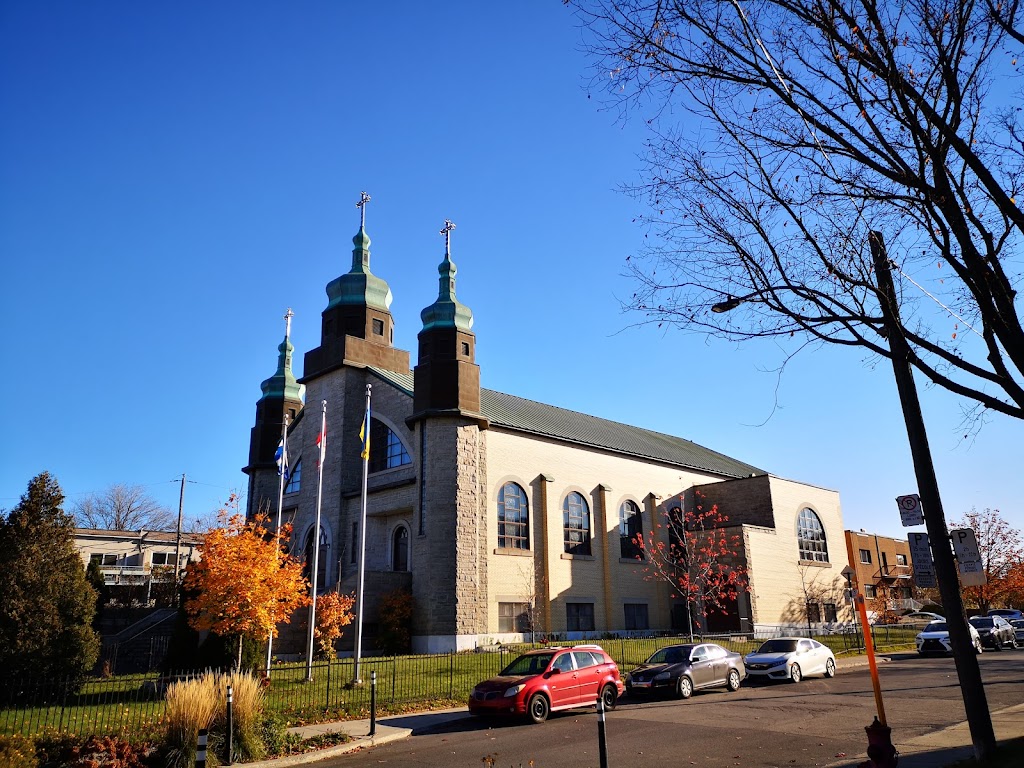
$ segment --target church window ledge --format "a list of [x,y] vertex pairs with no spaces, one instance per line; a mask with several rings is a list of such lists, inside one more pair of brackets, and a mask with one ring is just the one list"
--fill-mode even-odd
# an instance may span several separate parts
[[498,547],[493,550],[493,554],[498,555],[504,555],[526,557],[533,557],[533,553],[531,550],[505,547]]
[[831,568],[832,564],[829,562],[820,562],[818,561],[802,559],[798,561],[799,566],[808,566],[826,568]]
[[571,560],[592,561],[596,559],[594,555],[588,555],[565,553],[561,553],[561,559],[566,560]]

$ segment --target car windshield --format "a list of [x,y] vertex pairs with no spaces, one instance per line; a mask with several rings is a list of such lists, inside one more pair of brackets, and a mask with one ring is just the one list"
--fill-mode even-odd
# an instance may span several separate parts
[[797,639],[773,639],[764,642],[757,652],[760,653],[784,653],[793,652],[797,649]]
[[646,664],[675,664],[689,660],[691,651],[693,646],[686,645],[682,646],[673,646],[661,649],[648,658]]
[[500,672],[500,676],[519,676],[534,675],[542,673],[548,666],[554,654],[552,653],[546,653],[542,654],[530,654],[521,656],[510,664]]
[[994,624],[993,619],[989,618],[971,618],[968,622],[976,628],[992,628]]
[[926,632],[933,632],[948,631],[947,623],[943,621],[936,621],[929,623],[925,629]]

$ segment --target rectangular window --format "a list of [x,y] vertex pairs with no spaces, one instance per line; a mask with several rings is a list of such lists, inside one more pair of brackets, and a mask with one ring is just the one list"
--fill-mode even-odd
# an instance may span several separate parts
[[95,563],[98,565],[102,564],[102,559],[104,557],[100,554],[90,554],[90,564]]
[[358,535],[358,523],[353,521],[351,528],[350,553],[350,563],[357,563]]
[[531,631],[529,609],[529,603],[504,603],[500,602],[498,606],[498,632],[512,632],[527,633]]
[[301,457],[290,469],[290,473],[284,489],[284,493],[287,494],[298,492],[301,486],[301,476],[302,470]]
[[383,320],[374,318],[372,321],[372,331],[374,335],[380,336],[384,336],[384,324]]
[[907,556],[904,554],[897,554],[896,557],[898,566],[907,566]]
[[860,562],[864,564],[872,564],[872,558],[870,550],[859,549]]
[[876,597],[876,591],[874,585],[864,585],[864,594],[865,598],[872,599]]
[[649,630],[648,609],[647,604],[632,604],[624,603],[625,619],[625,630]]
[[594,618],[594,603],[566,603],[567,625],[567,631],[594,631],[595,627]]
[[151,561],[153,566],[173,565],[174,559],[173,553],[159,552],[153,552]]
[[807,609],[807,614],[808,622],[813,623],[817,623],[821,621],[820,604],[808,602],[806,607]]
[[837,606],[833,603],[825,603],[824,607],[825,622],[837,622]]

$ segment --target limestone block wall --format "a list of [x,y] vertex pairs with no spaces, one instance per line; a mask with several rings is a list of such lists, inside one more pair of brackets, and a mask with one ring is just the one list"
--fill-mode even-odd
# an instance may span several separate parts
[[[634,501],[643,512],[643,529],[650,533],[661,520],[665,500],[692,486],[718,479],[708,474],[661,465],[494,428],[483,432],[487,442],[487,517],[491,524],[488,531],[487,548],[489,578],[487,596],[487,632],[498,635],[498,602],[506,602],[505,597],[528,596],[530,590],[523,585],[524,561],[534,561],[534,589],[542,601],[544,629],[556,632],[566,632],[566,602],[594,603],[595,631],[622,630],[625,624],[624,603],[647,603],[651,629],[667,629],[670,625],[669,589],[664,583],[645,581],[642,564],[620,557],[619,508],[624,500]],[[526,490],[530,505],[530,556],[510,555],[497,550],[497,495],[504,482],[516,482]],[[589,505],[592,537],[590,556],[564,554],[562,502],[570,491],[578,491]]]

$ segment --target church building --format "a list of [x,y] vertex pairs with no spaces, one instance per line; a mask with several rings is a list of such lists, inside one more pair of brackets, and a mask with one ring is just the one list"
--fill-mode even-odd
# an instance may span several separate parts
[[[709,616],[710,630],[753,632],[769,625],[835,621],[845,609],[830,596],[841,592],[845,551],[838,493],[780,477],[687,440],[482,388],[472,310],[456,297],[456,267],[451,257],[451,222],[446,222],[437,299],[422,311],[416,354],[393,347],[392,293],[387,283],[370,270],[370,243],[363,214],[349,270],[327,284],[319,346],[305,352],[301,379],[293,374],[290,314],[275,373],[263,383],[250,442],[247,513],[277,513],[279,485],[275,455],[286,420],[291,471],[283,497],[283,520],[293,525],[292,547],[303,547],[308,561],[317,546],[317,590],[356,590],[363,476],[360,433],[369,386],[371,401],[365,542],[364,647],[372,649],[379,599],[387,593],[407,589],[413,596],[412,642],[416,652],[443,652],[538,636],[577,639],[592,634],[684,630],[690,610],[667,583],[650,578],[633,537],[661,531],[667,513],[700,497],[719,506],[739,536],[738,564],[747,570],[750,590],[738,594],[727,615]],[[320,536],[315,535],[318,482],[318,438],[325,409],[327,443],[322,475]],[[276,649],[285,653],[289,644],[285,635]]]

